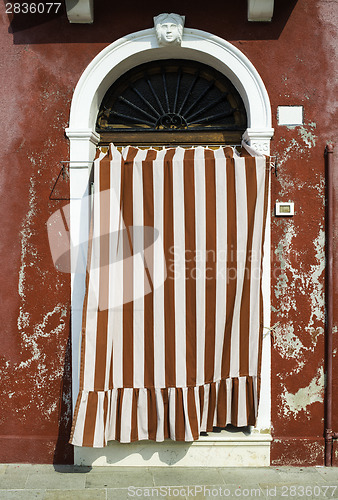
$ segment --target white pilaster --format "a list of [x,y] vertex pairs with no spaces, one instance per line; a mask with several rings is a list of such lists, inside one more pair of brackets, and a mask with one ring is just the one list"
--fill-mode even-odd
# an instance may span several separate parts
[[244,141],[248,143],[251,146],[257,151],[263,154],[268,155],[270,154],[270,141],[273,136],[274,132],[274,128],[263,128],[265,129],[248,128],[244,133],[242,137]]
[[96,132],[91,129],[76,129],[66,128],[66,134],[70,141],[70,161],[69,165],[70,179],[70,251],[71,259],[71,323],[72,345],[72,380],[73,388],[72,395],[74,408],[79,388],[79,374],[80,346],[82,322],[82,310],[85,287],[85,276],[89,229],[89,222],[90,218],[89,179],[93,160],[96,153],[96,145],[98,144],[100,137]]

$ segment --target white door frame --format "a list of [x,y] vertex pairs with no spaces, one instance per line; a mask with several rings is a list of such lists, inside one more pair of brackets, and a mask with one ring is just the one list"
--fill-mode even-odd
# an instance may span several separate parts
[[[108,88],[123,74],[132,68],[143,63],[160,59],[185,59],[198,61],[214,68],[227,76],[239,92],[246,108],[248,127],[243,136],[247,143],[264,154],[270,154],[270,140],[274,132],[271,126],[271,108],[269,98],[263,82],[256,69],[245,55],[230,43],[212,34],[196,29],[185,28],[181,45],[159,47],[153,28],[130,34],[116,41],[104,49],[92,60],[83,73],[75,89],[71,105],[69,127],[65,131],[70,141],[70,239],[73,250],[88,239],[89,220],[88,187],[90,163],[94,158],[99,137],[95,130],[95,126],[101,102]],[[83,272],[77,272],[77,253],[71,250],[72,269],[71,284],[72,379],[72,399],[74,408],[79,388],[79,361],[82,314],[82,305],[85,288],[85,277]],[[263,344],[261,399],[258,418],[257,429],[270,429],[270,342],[269,335],[265,335]],[[270,226],[268,218],[263,266],[264,327],[270,328]],[[81,456],[75,462],[81,463]],[[85,450],[87,454],[93,450]]]

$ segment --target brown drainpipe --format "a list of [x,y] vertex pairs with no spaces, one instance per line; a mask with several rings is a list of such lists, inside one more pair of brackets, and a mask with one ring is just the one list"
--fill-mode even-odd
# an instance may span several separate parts
[[333,432],[332,427],[332,347],[333,313],[333,223],[334,209],[333,205],[334,199],[333,168],[333,160],[334,144],[327,144],[325,151],[326,155],[326,245],[326,330],[325,334],[326,342],[326,382],[325,405],[325,466],[332,466],[332,457],[333,439],[338,439],[338,433]]

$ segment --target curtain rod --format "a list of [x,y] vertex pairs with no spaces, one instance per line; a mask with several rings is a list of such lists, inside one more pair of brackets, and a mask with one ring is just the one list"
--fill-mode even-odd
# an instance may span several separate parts
[[[60,163],[62,167],[63,172],[66,168],[71,169],[84,169],[84,168],[88,169],[88,166],[93,164],[95,160],[82,160],[84,161],[78,160],[73,161],[71,160],[61,160]],[[269,162],[271,172],[273,169],[274,173],[274,174],[277,178],[277,159],[276,155],[270,155],[269,157],[270,161]],[[69,163],[76,164],[82,164],[80,165],[74,165],[70,166]],[[68,164],[69,165],[64,165],[64,164]],[[87,165],[82,165],[85,164]]]

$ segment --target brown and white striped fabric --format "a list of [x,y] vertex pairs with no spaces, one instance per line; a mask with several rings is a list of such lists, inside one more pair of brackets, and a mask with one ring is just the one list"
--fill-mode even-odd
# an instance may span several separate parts
[[89,244],[86,292],[83,310],[80,386],[73,423],[70,442],[76,446],[104,447],[110,439],[126,443],[139,440],[162,441],[167,438],[179,441],[197,441],[201,432],[210,431],[215,427],[254,425],[257,416],[262,340],[262,256],[268,196],[268,170],[265,156],[246,153],[242,158],[229,147],[214,150],[202,147],[184,149],[179,147],[159,150],[128,147],[121,153],[112,144],[107,154],[101,153],[94,163],[94,195],[91,238]]

